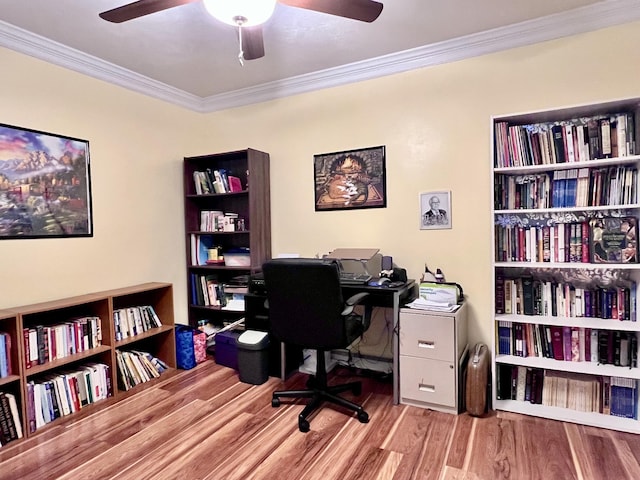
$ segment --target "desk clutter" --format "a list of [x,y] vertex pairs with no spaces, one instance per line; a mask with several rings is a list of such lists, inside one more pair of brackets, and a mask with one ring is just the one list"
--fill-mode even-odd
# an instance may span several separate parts
[[452,282],[446,282],[444,274],[439,267],[434,275],[425,263],[425,271],[419,285],[418,297],[406,305],[407,307],[422,310],[428,310],[440,312],[454,312],[458,310],[464,300],[464,295],[462,287],[458,283]]

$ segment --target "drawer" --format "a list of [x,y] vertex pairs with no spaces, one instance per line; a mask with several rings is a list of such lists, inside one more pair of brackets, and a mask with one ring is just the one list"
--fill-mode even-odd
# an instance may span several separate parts
[[400,317],[399,348],[399,354],[445,361],[454,362],[455,348],[454,336],[455,332],[455,317],[406,312],[402,312]]
[[400,403],[411,403],[411,401],[452,407],[456,407],[455,369],[451,368],[452,364],[448,362],[411,357],[401,356],[399,365],[400,375]]

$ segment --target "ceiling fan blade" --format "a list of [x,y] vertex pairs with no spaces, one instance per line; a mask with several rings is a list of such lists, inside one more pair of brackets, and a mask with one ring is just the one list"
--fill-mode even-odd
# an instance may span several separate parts
[[182,5],[195,2],[201,0],[141,0],[100,13],[99,16],[103,19],[115,23],[120,23],[140,17]]
[[262,27],[258,24],[257,26],[247,27],[242,27],[242,48],[244,55],[244,59],[249,60],[259,59],[265,55],[263,38]]
[[315,11],[366,22],[372,22],[378,18],[383,8],[383,4],[372,0],[277,0],[286,5]]

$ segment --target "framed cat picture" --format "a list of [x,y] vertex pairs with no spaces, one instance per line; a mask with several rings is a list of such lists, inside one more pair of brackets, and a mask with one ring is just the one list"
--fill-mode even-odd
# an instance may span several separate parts
[[386,191],[385,146],[375,147],[314,155],[315,211],[373,208],[385,208],[387,204]]

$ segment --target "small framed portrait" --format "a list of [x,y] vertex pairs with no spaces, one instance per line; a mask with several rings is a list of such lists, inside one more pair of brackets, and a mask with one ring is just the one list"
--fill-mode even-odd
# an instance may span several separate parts
[[451,217],[451,191],[436,191],[434,192],[420,193],[420,229],[426,230],[433,229],[448,229],[452,228]]
[[370,148],[314,155],[315,211],[359,209],[366,208],[386,208],[386,189],[385,146],[379,146]]

